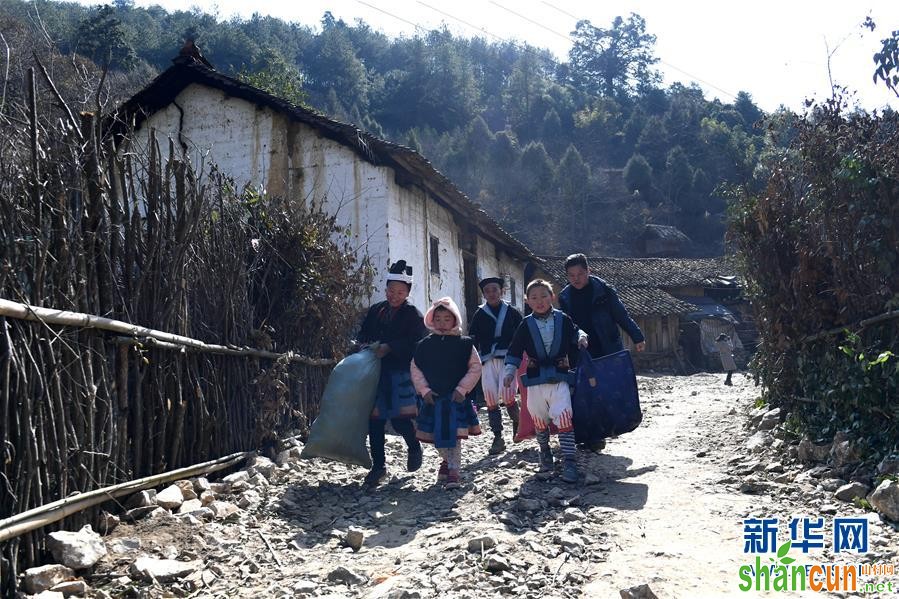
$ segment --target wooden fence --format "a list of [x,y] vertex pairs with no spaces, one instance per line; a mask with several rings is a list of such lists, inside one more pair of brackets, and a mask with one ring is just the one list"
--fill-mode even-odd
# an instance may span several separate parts
[[[251,207],[221,179],[196,176],[171,141],[150,137],[147,155],[130,153],[108,136],[92,113],[40,119],[35,82],[31,76],[27,121],[0,118],[0,305],[0,520],[73,494],[268,445],[279,433],[303,428],[314,415],[333,359],[310,359],[284,349],[319,355],[324,351],[316,317],[302,314],[287,341],[268,325],[292,301],[290,285],[278,284],[291,261],[283,255],[293,240],[271,251],[266,236],[266,199],[254,198]],[[0,594],[11,592],[18,571],[41,560],[47,527],[0,544]],[[337,255],[342,249],[328,245],[334,225],[322,216],[320,236],[309,240],[323,255]],[[67,517],[60,526],[75,528],[97,517],[92,510]],[[283,202],[277,206],[279,214],[294,214]],[[298,213],[306,228],[313,217]]]

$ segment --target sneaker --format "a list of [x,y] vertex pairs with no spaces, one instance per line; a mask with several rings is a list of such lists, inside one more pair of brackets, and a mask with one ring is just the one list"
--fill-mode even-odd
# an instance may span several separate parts
[[422,466],[423,458],[423,449],[420,443],[417,447],[409,448],[407,460],[407,472],[415,472]]
[[452,470],[448,470],[446,481],[444,485],[446,489],[454,489],[460,487],[460,477],[459,470],[454,469]]
[[438,470],[437,481],[438,484],[442,484],[447,481],[448,473],[448,464],[445,460],[442,461]]
[[376,469],[372,468],[363,480],[363,488],[371,489],[376,487],[387,480],[387,472],[386,468],[378,468]]
[[579,474],[575,460],[564,460],[563,470],[560,477],[562,481],[571,484],[576,483],[579,478]]
[[554,461],[552,451],[549,446],[545,446],[540,448],[540,472],[548,472],[553,470],[554,465]]
[[506,450],[506,445],[501,435],[496,435],[490,448],[488,452],[490,456],[491,455],[496,455],[500,454]]
[[587,446],[589,450],[595,453],[599,453],[606,447],[606,443],[604,439],[600,439],[589,442]]

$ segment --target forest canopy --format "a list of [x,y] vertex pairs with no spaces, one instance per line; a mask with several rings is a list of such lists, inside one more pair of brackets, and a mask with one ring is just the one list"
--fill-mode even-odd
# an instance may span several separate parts
[[170,12],[158,6],[139,8],[127,0],[92,8],[65,2],[6,0],[0,5],[0,29],[11,49],[10,95],[15,93],[31,54],[78,58],[110,70],[109,103],[125,99],[170,65],[185,39],[193,39],[216,69],[382,137],[417,149],[512,233],[540,254],[578,252],[634,256],[637,238],[648,223],[676,226],[692,239],[691,255],[717,255],[723,251],[727,186],[754,186],[760,157],[767,151],[765,133],[755,125],[764,115],[746,90],[724,100],[708,99],[696,84],[661,86],[651,25],[638,14],[623,15],[606,24],[579,21],[571,33],[574,43],[566,61],[559,61],[547,50],[517,43],[455,36],[444,28],[411,37],[390,38],[361,21],[347,23],[326,12],[314,28],[258,14],[246,19],[221,20],[197,9]]

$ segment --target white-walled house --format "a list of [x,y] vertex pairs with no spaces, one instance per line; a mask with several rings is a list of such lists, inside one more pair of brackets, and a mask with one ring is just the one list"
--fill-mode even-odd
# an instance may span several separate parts
[[[274,196],[297,197],[320,203],[350,231],[362,253],[368,254],[383,280],[389,262],[404,258],[413,269],[416,282],[409,299],[423,311],[433,299],[448,295],[458,302],[466,319],[481,300],[476,282],[485,276],[504,276],[507,281],[506,298],[521,309],[525,265],[538,260],[529,249],[505,231],[416,151],[387,141],[288,102],[218,72],[187,56],[178,56],[170,67],[120,108],[116,117],[135,129],[135,144],[145,144],[152,130],[158,139],[172,138],[186,150],[193,164],[214,163],[240,186],[248,183]],[[383,289],[379,285],[371,300],[383,299]]]

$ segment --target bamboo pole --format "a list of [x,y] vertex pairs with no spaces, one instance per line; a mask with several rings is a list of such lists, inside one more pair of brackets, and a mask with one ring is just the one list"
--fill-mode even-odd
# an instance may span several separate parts
[[[856,330],[859,331],[871,325],[897,318],[899,318],[899,310],[893,310],[867,319],[861,320],[856,327]],[[807,343],[822,338],[838,334],[849,328],[853,325],[844,325],[839,327],[835,327],[818,333],[807,336],[802,339],[802,343]]]
[[213,460],[172,471],[82,493],[29,510],[0,521],[0,543],[52,523],[93,506],[115,498],[169,482],[203,474],[207,474],[227,468],[236,464],[250,456],[252,452],[238,452]]
[[163,342],[159,347],[163,349],[173,349],[173,345],[196,351],[228,355],[257,357],[277,360],[282,358],[313,366],[326,366],[336,364],[336,359],[312,358],[291,352],[279,353],[251,348],[235,348],[214,344],[210,344],[184,336],[148,328],[113,319],[76,312],[46,308],[42,308],[0,298],[0,315],[18,319],[74,327],[99,329]]

